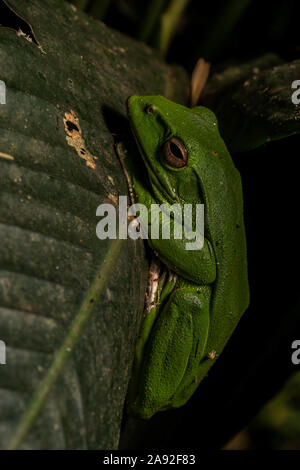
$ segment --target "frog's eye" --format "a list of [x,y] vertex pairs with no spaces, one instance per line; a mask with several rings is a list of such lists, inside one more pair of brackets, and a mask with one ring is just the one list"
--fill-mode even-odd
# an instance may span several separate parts
[[154,113],[154,109],[153,106],[149,105],[146,109],[146,112],[151,115]]
[[164,144],[163,151],[165,157],[168,164],[176,168],[181,168],[187,165],[188,154],[187,150],[183,141],[177,137],[173,137]]

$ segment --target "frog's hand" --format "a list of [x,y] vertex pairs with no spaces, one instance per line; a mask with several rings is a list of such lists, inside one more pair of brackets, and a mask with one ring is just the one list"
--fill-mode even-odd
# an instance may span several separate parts
[[209,299],[197,294],[195,289],[181,288],[172,293],[169,300],[163,309],[155,324],[146,348],[143,366],[140,374],[138,394],[136,399],[130,406],[131,412],[144,419],[148,419],[157,412],[172,407],[174,398],[182,382],[187,380],[189,384],[194,378],[194,371],[199,363],[204,351],[208,335],[209,321]]
[[213,249],[210,241],[205,238],[204,243],[202,248],[198,250],[187,250],[185,245],[191,241],[184,238],[180,239],[169,238],[169,240],[165,239],[150,239],[149,241],[150,245],[157,253],[161,261],[170,269],[184,278],[198,284],[209,284],[215,281],[216,275],[216,263]]
[[[198,229],[188,235],[194,237],[194,241],[186,237],[186,228],[183,222],[182,213],[178,218],[177,209],[172,216],[173,209],[166,205],[161,205],[159,209],[151,209],[151,216],[148,223],[149,244],[157,253],[161,261],[170,269],[179,275],[198,284],[209,284],[215,281],[216,275],[216,264],[214,252],[212,245],[209,240],[201,235]],[[198,222],[198,215],[195,221]]]

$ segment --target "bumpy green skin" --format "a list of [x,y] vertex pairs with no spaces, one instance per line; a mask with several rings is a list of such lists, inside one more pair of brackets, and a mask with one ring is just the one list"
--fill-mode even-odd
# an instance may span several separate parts
[[[178,240],[149,240],[150,246],[169,269],[178,274],[178,280],[174,289],[160,305],[151,321],[142,331],[138,347],[138,351],[128,395],[128,408],[130,412],[146,420],[158,411],[181,406],[188,400],[222,351],[249,302],[249,294],[247,276],[246,245],[243,218],[243,206],[240,176],[233,163],[219,132],[215,115],[204,107],[190,109],[172,102],[160,96],[131,96],[128,102],[128,116],[140,155],[128,155],[125,163],[133,186],[136,199],[150,210],[151,204],[204,203],[205,211],[205,246],[199,251],[186,251],[186,239]],[[174,136],[182,139],[188,151],[187,167],[174,168],[166,162],[162,150],[164,143]],[[151,114],[147,111],[151,105]]]

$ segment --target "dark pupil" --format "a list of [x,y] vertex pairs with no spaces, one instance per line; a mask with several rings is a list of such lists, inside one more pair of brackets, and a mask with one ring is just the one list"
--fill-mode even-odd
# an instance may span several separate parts
[[177,158],[183,160],[183,155],[180,149],[175,143],[171,142],[170,145],[170,150],[173,155]]

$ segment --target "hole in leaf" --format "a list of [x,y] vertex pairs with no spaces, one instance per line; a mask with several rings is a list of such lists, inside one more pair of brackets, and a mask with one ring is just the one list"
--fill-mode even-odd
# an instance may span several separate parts
[[75,130],[77,132],[79,132],[79,128],[72,122],[68,120],[67,122],[66,120],[67,129],[68,127],[69,132],[71,132]]
[[35,38],[33,31],[30,25],[23,19],[12,10],[4,1],[5,0],[0,0],[0,26],[9,28],[14,30],[20,35],[22,35],[33,42],[39,47],[39,44]]

